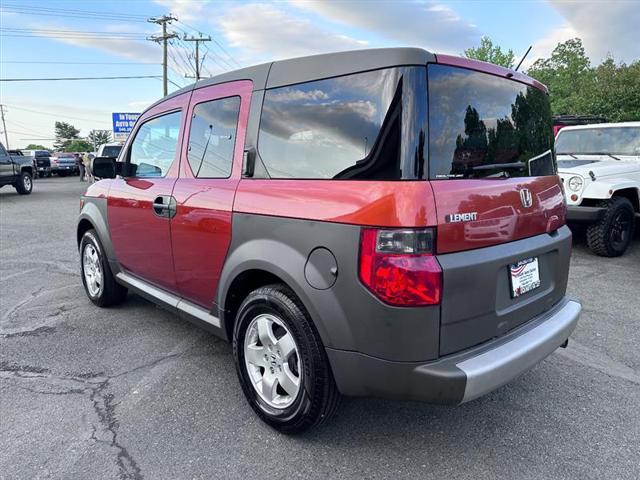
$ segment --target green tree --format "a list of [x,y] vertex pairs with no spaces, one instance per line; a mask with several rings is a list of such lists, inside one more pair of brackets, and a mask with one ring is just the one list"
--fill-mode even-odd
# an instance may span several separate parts
[[67,152],[88,152],[92,151],[92,145],[89,141],[81,139],[74,139],[65,146],[64,151]]
[[640,120],[640,59],[628,65],[624,63],[616,64],[614,57],[608,57],[597,67],[591,66],[580,39],[576,38],[557,45],[549,58],[537,60],[529,69],[527,73],[548,86],[553,114],[598,115],[605,117],[610,121],[625,121]]
[[592,75],[589,59],[586,55],[582,42],[578,37],[557,45],[549,58],[537,60],[529,69],[527,73],[549,87],[553,114],[579,114],[582,110],[581,106]]
[[38,144],[29,144],[23,149],[26,150],[48,150],[48,148],[42,145]]
[[78,139],[80,131],[72,125],[65,122],[61,122],[55,121],[55,137],[54,148],[65,151],[72,140]]
[[494,45],[491,39],[487,36],[483,36],[480,41],[480,46],[476,48],[469,48],[464,51],[464,56],[467,58],[488,62],[508,68],[514,68],[515,56],[511,49],[505,52],[503,52],[500,46]]
[[92,143],[94,151],[100,146],[100,145],[111,142],[111,132],[108,130],[91,130],[87,138],[88,141]]

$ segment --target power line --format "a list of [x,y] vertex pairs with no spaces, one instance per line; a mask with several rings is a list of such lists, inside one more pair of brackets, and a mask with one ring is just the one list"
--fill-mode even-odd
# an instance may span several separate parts
[[136,38],[132,37],[120,36],[112,35],[114,36],[101,36],[83,35],[61,34],[51,34],[37,33],[32,35],[26,34],[7,34],[1,33],[0,37],[29,38],[59,39],[83,39],[106,40],[145,40],[145,37]]
[[[222,45],[217,41],[215,37],[212,36],[212,40],[227,56],[229,58],[236,64],[238,68],[241,68],[242,66]],[[178,20],[178,23],[180,23],[186,27],[197,32],[201,34],[200,30],[193,27],[183,22]]]
[[64,33],[79,34],[104,35],[112,35],[135,36],[144,36],[148,33],[144,32],[129,32],[107,31],[87,31],[71,30],[59,29],[37,28],[26,29],[24,28],[18,28],[0,27],[0,31],[36,33],[34,32]]
[[42,7],[38,7],[19,5],[11,5],[3,4],[2,9],[7,12],[40,16],[53,16],[75,18],[116,20],[134,22],[146,23],[146,16],[138,15],[121,14],[117,13],[80,10],[58,9]]
[[65,81],[88,80],[108,80],[131,79],[139,79],[158,78],[158,76],[145,75],[147,76],[123,76],[101,77],[71,77],[49,78],[0,78],[0,82],[9,82],[32,81]]
[[159,63],[151,62],[81,62],[59,61],[40,61],[36,60],[24,61],[0,60],[0,64],[6,63],[7,64],[45,64],[68,65],[159,65]]
[[[6,104],[5,106],[9,107],[13,109],[20,110],[32,113],[50,116],[60,118],[61,116],[59,113],[53,113],[45,112],[37,110],[29,109],[23,107],[19,107],[14,105],[10,105]],[[82,118],[73,116],[65,115],[61,115],[67,119],[72,119],[91,122],[91,121],[96,122],[110,123],[106,121],[88,118]]]
[[60,12],[73,13],[85,14],[98,15],[102,15],[119,16],[127,18],[132,17],[137,17],[145,19],[148,17],[146,15],[136,14],[128,14],[113,12],[97,11],[74,9],[65,9],[46,7],[36,6],[32,6],[21,4],[6,4],[6,3],[2,6],[10,8],[18,8],[27,10],[46,11]]

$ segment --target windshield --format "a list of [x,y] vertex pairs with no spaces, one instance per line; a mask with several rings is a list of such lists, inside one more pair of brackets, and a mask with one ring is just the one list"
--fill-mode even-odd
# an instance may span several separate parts
[[118,145],[114,146],[106,146],[103,148],[102,155],[104,157],[108,157],[117,158],[122,148],[122,146]]
[[428,72],[429,104],[429,172],[432,179],[539,176],[555,174],[556,168],[553,147],[552,119],[548,95],[542,91],[524,84],[492,75],[461,68],[442,65],[429,65]]
[[640,155],[640,127],[610,127],[608,128],[595,128],[572,130],[561,130],[557,137],[556,146],[556,154],[602,154],[625,155]]

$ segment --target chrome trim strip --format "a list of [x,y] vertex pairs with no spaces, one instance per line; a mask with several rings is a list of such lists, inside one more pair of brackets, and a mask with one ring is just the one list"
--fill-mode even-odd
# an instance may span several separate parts
[[189,315],[214,326],[220,328],[221,324],[220,319],[216,317],[200,307],[193,304],[183,299],[178,302],[177,309]]
[[123,272],[120,272],[115,275],[117,280],[144,296],[149,297],[153,300],[157,300],[175,309],[180,301],[180,298],[127,273]]
[[141,295],[146,297],[153,301],[158,301],[190,316],[216,327],[220,328],[221,324],[221,320],[200,307],[193,304],[131,275],[124,272],[120,272],[115,275],[117,280],[122,283],[131,288]]
[[574,300],[570,300],[558,310],[553,313],[546,321],[508,342],[476,356],[460,362],[456,366],[466,374],[467,378],[463,400],[459,403],[464,403],[479,397],[507,383],[516,377],[530,369],[557,349],[570,335],[575,328],[581,312],[581,304]]

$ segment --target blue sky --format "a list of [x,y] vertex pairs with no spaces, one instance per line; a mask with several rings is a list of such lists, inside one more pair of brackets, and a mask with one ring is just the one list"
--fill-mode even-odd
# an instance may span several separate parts
[[[201,33],[215,38],[206,47],[205,74],[214,74],[233,68],[281,58],[338,50],[391,46],[417,46],[441,53],[460,54],[465,48],[477,45],[481,36],[486,35],[505,48],[512,48],[519,57],[532,44],[533,48],[525,66],[535,58],[547,56],[558,42],[577,36],[582,37],[588,54],[595,64],[609,53],[618,60],[629,62],[640,58],[640,7],[633,0],[571,2],[563,0],[515,1],[455,1],[445,0],[369,1],[347,0],[336,2],[313,0],[294,0],[275,2],[209,0],[41,0],[0,0],[0,78],[36,78],[51,77],[161,75],[161,47],[144,38],[159,31],[159,26],[146,22],[148,17],[171,13],[179,19],[169,27],[181,36]],[[31,142],[52,145],[54,120],[58,119],[74,124],[85,136],[91,128],[110,129],[111,112],[139,112],[162,95],[162,83],[158,78],[122,80],[37,82],[0,82],[0,103],[6,105],[10,147],[22,147]],[[170,91],[192,82],[183,76],[192,72],[189,44],[175,40],[171,50]]]

